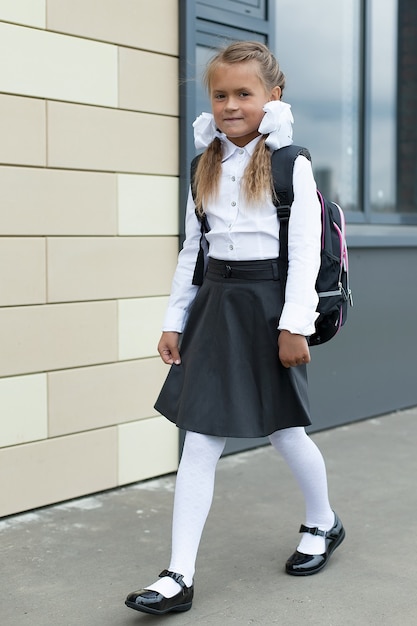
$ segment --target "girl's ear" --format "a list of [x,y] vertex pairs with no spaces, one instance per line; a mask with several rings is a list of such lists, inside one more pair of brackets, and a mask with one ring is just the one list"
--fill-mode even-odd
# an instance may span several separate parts
[[273,88],[270,95],[270,101],[279,100],[280,100],[282,95],[282,91],[280,87],[278,86],[277,86]]

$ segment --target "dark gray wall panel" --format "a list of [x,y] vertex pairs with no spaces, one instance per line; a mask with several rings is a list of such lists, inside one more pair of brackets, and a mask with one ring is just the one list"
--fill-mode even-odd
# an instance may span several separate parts
[[417,339],[416,323],[417,319],[417,248],[373,248],[369,249],[350,249],[351,284],[355,302],[354,308],[349,310],[348,322],[337,337],[327,344],[311,349],[312,361],[309,370],[309,379],[314,431],[388,412],[417,404],[417,369],[416,365]]

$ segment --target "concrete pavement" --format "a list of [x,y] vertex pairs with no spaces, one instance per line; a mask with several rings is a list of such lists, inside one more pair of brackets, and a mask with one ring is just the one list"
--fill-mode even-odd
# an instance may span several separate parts
[[312,435],[326,458],[332,506],[343,520],[347,534],[345,542],[334,553],[326,569],[314,576],[299,578],[286,575],[282,567],[297,545],[299,524],[304,521],[301,495],[286,465],[269,446],[223,458],[219,463],[214,503],[204,533],[198,559],[193,608],[189,612],[158,617],[141,614],[123,606],[126,593],[151,583],[162,568],[168,566],[174,475],[0,520],[1,624],[7,626],[143,626],[152,624],[221,626],[238,625],[385,626],[409,626],[417,624],[416,491],[417,463],[417,407]]

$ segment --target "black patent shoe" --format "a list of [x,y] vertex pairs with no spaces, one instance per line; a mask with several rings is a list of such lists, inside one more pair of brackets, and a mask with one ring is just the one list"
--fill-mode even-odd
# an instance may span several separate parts
[[162,615],[171,612],[182,612],[191,609],[194,589],[193,585],[187,587],[183,580],[183,575],[166,570],[159,573],[159,577],[170,577],[181,586],[180,592],[173,597],[167,598],[159,592],[145,589],[130,593],[127,597],[125,603],[127,607],[143,612],[158,615]]
[[301,525],[300,530],[301,533],[307,532],[314,535],[324,536],[325,540],[326,550],[323,554],[317,555],[309,555],[301,553],[297,549],[288,560],[286,564],[286,573],[296,576],[302,576],[315,574],[325,567],[333,551],[341,544],[345,537],[345,532],[342,523],[335,513],[335,525],[328,531],[324,531],[317,528],[311,528]]

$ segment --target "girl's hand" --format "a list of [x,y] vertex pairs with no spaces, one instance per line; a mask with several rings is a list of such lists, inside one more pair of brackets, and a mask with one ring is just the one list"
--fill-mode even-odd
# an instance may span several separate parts
[[169,332],[163,332],[161,336],[160,340],[158,344],[158,351],[164,363],[171,365],[174,364],[179,365],[181,361],[180,355],[178,347],[179,341],[179,333],[171,331]]
[[278,339],[278,349],[280,361],[284,367],[288,368],[311,362],[310,353],[307,341],[303,335],[293,334],[286,330],[281,330]]

